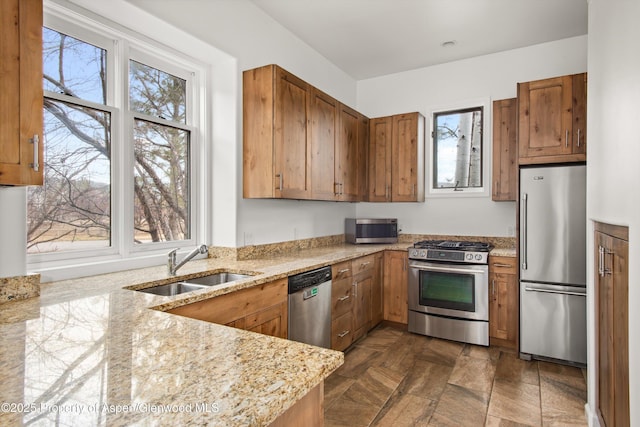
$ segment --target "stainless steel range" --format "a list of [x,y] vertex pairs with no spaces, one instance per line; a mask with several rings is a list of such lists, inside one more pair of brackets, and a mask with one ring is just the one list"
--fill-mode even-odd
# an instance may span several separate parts
[[409,305],[408,330],[415,333],[485,346],[489,345],[488,253],[493,247],[489,244],[481,242],[435,240],[416,242],[409,252],[408,305]]

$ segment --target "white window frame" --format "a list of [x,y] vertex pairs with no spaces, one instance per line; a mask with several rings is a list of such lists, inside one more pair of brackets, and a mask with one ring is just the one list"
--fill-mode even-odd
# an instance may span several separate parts
[[[491,102],[489,98],[478,98],[476,99],[464,100],[447,105],[433,106],[426,109],[429,120],[429,149],[427,157],[428,161],[426,166],[427,182],[427,187],[426,198],[490,197],[491,181],[491,144],[492,139]],[[452,111],[468,109],[482,107],[482,177],[482,186],[471,188],[434,188],[434,162],[438,160],[435,155],[435,140],[434,115],[440,113]]]
[[[103,18],[78,8],[68,8],[52,2],[44,2],[44,26],[107,50],[107,105],[72,99],[75,103],[110,112],[112,144],[111,159],[111,247],[85,251],[71,251],[27,255],[27,269],[42,274],[42,281],[58,280],[162,264],[166,261],[167,250],[178,248],[187,251],[192,247],[206,242],[206,229],[204,208],[208,204],[206,199],[205,164],[208,153],[205,146],[208,82],[208,66],[171,48]],[[131,59],[187,80],[187,123],[179,127],[189,131],[190,135],[189,171],[190,177],[190,238],[185,240],[139,244],[133,243],[133,118],[137,117],[167,125],[158,119],[129,111],[129,63]],[[65,96],[46,91],[45,96],[63,101]]]

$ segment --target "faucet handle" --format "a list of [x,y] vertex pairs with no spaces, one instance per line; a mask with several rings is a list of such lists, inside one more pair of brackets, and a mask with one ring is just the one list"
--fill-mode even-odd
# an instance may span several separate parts
[[168,271],[170,275],[175,275],[175,273],[174,269],[176,265],[176,254],[178,249],[177,248],[170,251],[167,256],[167,265]]

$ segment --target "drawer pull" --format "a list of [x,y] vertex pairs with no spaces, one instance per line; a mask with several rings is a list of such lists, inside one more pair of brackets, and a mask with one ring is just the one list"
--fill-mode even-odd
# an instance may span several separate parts
[[494,263],[496,264],[492,264],[492,266],[496,267],[511,268],[514,266],[510,264],[498,263]]
[[361,267],[364,267],[370,264],[371,262],[369,261],[367,262],[361,263]]
[[345,295],[345,296],[338,298],[338,301],[344,301],[350,298],[350,296],[349,295]]
[[348,330],[346,330],[341,333],[337,335],[339,336],[337,337],[342,338],[349,334],[351,332]]
[[349,272],[350,270],[348,267],[347,269],[343,269],[338,271],[338,274],[341,274]]

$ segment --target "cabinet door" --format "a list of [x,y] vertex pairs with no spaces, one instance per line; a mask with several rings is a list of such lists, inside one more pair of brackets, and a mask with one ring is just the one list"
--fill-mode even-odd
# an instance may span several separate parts
[[0,4],[0,55],[2,62],[0,74],[0,185],[42,185],[44,161],[43,154],[43,102],[42,77],[42,20],[43,8],[41,0],[3,0]]
[[360,274],[354,277],[353,282],[354,293],[353,318],[354,341],[365,335],[369,328],[371,321],[371,293],[373,274],[373,270]]
[[628,313],[628,228],[597,223],[594,239],[595,257],[594,267],[596,302],[597,369],[597,406],[601,424],[607,426],[630,426],[628,339],[629,334]]
[[282,303],[277,305],[269,307],[265,309],[245,317],[243,328],[254,332],[287,339],[288,321],[287,303]]
[[[604,274],[596,272],[596,290],[598,307],[598,406],[605,426],[614,426],[614,393],[613,389],[615,382],[614,374],[613,347],[614,336],[613,331],[613,279],[610,273]],[[612,237],[605,234],[596,232],[594,248],[602,248],[602,254],[596,253],[596,266],[601,266],[604,271],[606,258],[606,251],[612,247]]]
[[[248,317],[261,312],[266,309],[287,304],[288,290],[287,278],[260,285],[178,307],[167,311],[171,313],[187,317],[225,325],[229,324],[237,327],[248,328]],[[256,326],[259,322],[254,319],[251,325]],[[286,318],[285,317],[284,327],[286,331]]]
[[311,197],[316,200],[336,200],[338,192],[334,175],[335,163],[335,155],[336,133],[338,126],[338,119],[339,103],[328,95],[314,88],[312,92],[310,104],[310,128],[309,132],[311,156]]
[[407,298],[408,292],[407,288],[408,272],[408,253],[405,251],[385,251],[384,258],[384,293],[383,297],[384,303],[384,320],[407,324],[408,322],[408,303]]
[[392,149],[392,170],[391,201],[396,202],[407,202],[424,201],[424,119],[418,112],[393,116]]
[[492,200],[497,201],[515,201],[517,189],[516,187],[517,167],[517,98],[493,101],[493,173]]
[[491,344],[511,348],[517,348],[518,331],[519,305],[518,299],[519,295],[516,259],[509,257],[490,257],[489,264],[489,299],[490,303],[489,310],[489,333],[491,340]]
[[384,253],[380,252],[375,254],[374,268],[372,280],[371,297],[371,328],[373,328],[383,320],[384,313],[383,298],[383,279]]
[[561,161],[558,159],[539,159],[544,157],[563,156],[572,154],[572,117],[573,96],[572,87],[573,79],[571,75],[554,78],[518,84],[519,122],[519,153],[520,163],[526,163],[528,158],[538,159],[538,161]]
[[359,175],[358,171],[359,161],[358,157],[361,153],[358,135],[360,125],[359,114],[354,110],[342,104],[339,105],[338,130],[338,134],[336,140],[335,151],[334,180],[336,187],[337,199],[347,201],[357,201],[359,197],[359,183],[358,179]]
[[368,192],[368,181],[369,141],[369,118],[359,113],[358,142],[357,167],[358,181],[358,188],[357,201],[366,201]]
[[573,128],[572,139],[572,153],[585,155],[585,161],[586,159],[586,152],[587,134],[586,130],[587,98],[587,73],[580,73],[572,76],[572,88],[573,94],[572,117]]
[[391,200],[392,143],[393,116],[370,119],[369,146],[368,185],[368,201],[373,202],[387,202]]
[[276,68],[276,91],[274,111],[274,175],[275,197],[306,199],[310,198],[310,185],[311,175],[309,167],[310,161],[307,139],[307,126],[310,91],[309,84],[280,68]]

